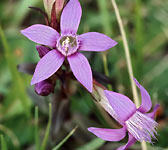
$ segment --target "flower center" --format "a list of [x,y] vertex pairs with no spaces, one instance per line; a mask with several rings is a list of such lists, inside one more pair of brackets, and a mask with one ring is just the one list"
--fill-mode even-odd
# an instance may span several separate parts
[[71,55],[76,52],[79,46],[77,45],[79,44],[77,38],[78,37],[68,36],[61,36],[59,40],[58,41],[56,46],[59,51],[65,56],[67,56]]
[[127,129],[138,141],[142,141],[144,140],[151,143],[152,142],[151,137],[155,139],[156,139],[155,135],[154,134],[158,133],[156,132],[156,128],[158,124],[152,119],[138,111],[136,111],[131,118],[130,118],[125,122]]

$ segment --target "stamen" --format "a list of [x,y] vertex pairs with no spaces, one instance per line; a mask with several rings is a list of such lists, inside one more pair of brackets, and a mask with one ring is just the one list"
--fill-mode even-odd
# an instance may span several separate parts
[[63,55],[67,56],[72,54],[76,52],[78,47],[78,42],[77,37],[69,36],[64,36],[60,37],[60,38],[57,44],[57,48]]
[[152,142],[151,137],[155,139],[156,139],[155,135],[153,134],[157,134],[156,130],[157,124],[158,126],[157,122],[138,111],[136,111],[133,116],[126,121],[126,125],[128,130],[138,141],[142,141],[144,140],[151,143]]
[[69,37],[65,37],[67,38],[62,42],[62,47],[64,47],[67,54],[69,47],[70,41]]

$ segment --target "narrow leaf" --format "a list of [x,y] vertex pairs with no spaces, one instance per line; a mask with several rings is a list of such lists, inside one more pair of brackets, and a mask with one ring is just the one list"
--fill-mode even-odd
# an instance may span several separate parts
[[41,150],[45,150],[49,136],[51,126],[52,116],[52,106],[50,102],[49,104],[49,118],[47,127],[44,138],[42,143]]
[[35,142],[36,150],[40,150],[39,139],[39,135],[38,122],[38,108],[36,105],[35,110]]
[[[52,149],[53,150],[58,150],[67,140],[71,137],[78,127],[79,126],[75,126],[75,128],[71,130],[71,131],[59,144]],[[86,150],[86,149],[85,148],[85,150]]]
[[3,137],[3,135],[0,136],[1,140],[1,150],[7,150],[7,146],[5,141]]

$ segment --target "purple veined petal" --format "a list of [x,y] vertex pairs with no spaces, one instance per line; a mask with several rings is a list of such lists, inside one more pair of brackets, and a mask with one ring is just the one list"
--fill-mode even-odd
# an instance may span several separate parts
[[125,150],[133,145],[136,141],[136,140],[130,133],[128,134],[129,138],[127,144],[118,148],[117,150]]
[[61,31],[63,34],[68,33],[72,33],[76,34],[77,31],[79,26],[82,13],[81,5],[80,4],[78,0],[70,0],[66,6],[63,10],[61,17]]
[[92,132],[94,134],[98,137],[106,141],[119,141],[123,139],[126,135],[126,128],[124,127],[120,129],[113,129],[97,128],[91,127],[87,129],[89,130],[88,131]]
[[23,30],[21,30],[21,33],[25,36],[30,40],[37,43],[48,46],[53,47],[57,46],[56,45],[56,41],[59,37],[60,36],[58,32],[52,28],[48,26],[39,24],[34,24],[36,25],[33,25]]
[[50,50],[49,48],[45,46],[37,45],[36,48],[39,54],[40,59],[41,58],[47,54]]
[[105,94],[110,104],[116,115],[117,121],[119,121],[119,123],[123,124],[127,119],[132,116],[134,112],[135,114],[136,108],[136,107],[134,103],[127,97],[119,93],[114,92],[106,90],[105,89]]
[[160,104],[156,104],[152,112],[150,113],[146,113],[145,115],[153,119],[154,119],[155,115],[157,111],[160,106]]
[[89,33],[85,33],[81,35],[79,35],[80,45],[79,50],[84,51],[104,51],[109,49],[113,47],[117,44],[117,42],[113,40],[109,37],[103,34],[95,32],[87,32]]
[[146,90],[142,85],[140,85],[138,81],[134,78],[134,81],[139,89],[140,89],[141,97],[142,101],[141,99],[142,102],[141,105],[138,109],[139,111],[143,113],[147,112],[151,109],[152,105],[151,99],[150,96]]
[[79,82],[90,92],[92,92],[93,85],[93,81],[92,72],[90,65],[87,59],[83,54],[79,53],[75,53],[74,55],[68,56],[68,58],[67,58],[70,65],[70,67],[74,75]]
[[65,59],[63,55],[62,55],[56,50],[52,50],[49,52],[41,59],[40,60],[37,65],[31,82],[31,85],[38,83],[48,78],[54,74],[60,67],[63,63],[64,59]]

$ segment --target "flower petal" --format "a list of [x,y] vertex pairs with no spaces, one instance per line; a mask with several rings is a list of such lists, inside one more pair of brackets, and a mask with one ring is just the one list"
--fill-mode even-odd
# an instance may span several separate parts
[[51,50],[53,51],[48,52],[38,63],[35,70],[31,83],[31,85],[35,84],[48,78],[52,75],[59,69],[63,62],[65,58],[56,50]]
[[117,121],[119,121],[122,125],[134,112],[135,114],[136,109],[135,104],[127,97],[119,93],[114,92],[106,90],[105,89],[105,94],[112,108],[116,114]]
[[79,26],[82,13],[81,5],[80,4],[78,0],[70,0],[66,6],[63,10],[61,17],[61,31],[63,34],[68,33],[72,33],[76,34],[77,30],[78,30],[78,26]]
[[69,56],[68,55],[68,60],[72,71],[74,75],[81,84],[90,92],[92,92],[93,85],[92,80],[93,80],[92,73],[90,66],[90,65],[87,59],[84,55],[80,53],[76,53],[76,54]]
[[103,34],[95,32],[87,32],[89,33],[85,33],[81,35],[79,35],[80,45],[79,49],[82,51],[104,51],[109,49],[113,47],[117,44],[117,42],[113,40],[109,37]]
[[154,119],[155,115],[157,111],[160,106],[159,104],[156,104],[152,112],[150,113],[148,113],[144,114],[153,119]]
[[97,128],[91,127],[87,129],[89,130],[88,131],[92,132],[94,134],[98,137],[106,141],[119,141],[123,139],[126,135],[126,128],[124,127],[120,129],[113,129]]
[[37,43],[48,46],[55,47],[56,45],[56,41],[59,37],[59,33],[55,30],[52,28],[51,27],[39,24],[35,24],[37,25],[33,25],[23,30],[21,30],[21,33],[25,36],[30,40]]
[[129,138],[127,144],[118,148],[117,150],[125,150],[131,146],[136,142],[136,140],[131,134],[127,134],[129,135]]
[[134,82],[135,82],[137,86],[140,90],[142,102],[140,108],[139,106],[138,110],[143,113],[147,112],[151,109],[152,105],[151,99],[150,96],[146,90],[142,85],[140,85],[138,81],[134,78]]

